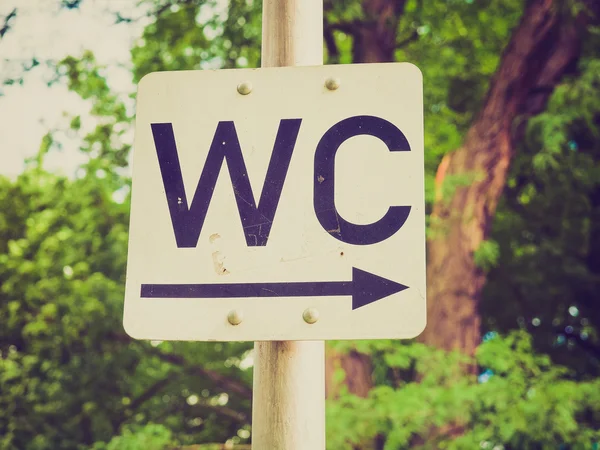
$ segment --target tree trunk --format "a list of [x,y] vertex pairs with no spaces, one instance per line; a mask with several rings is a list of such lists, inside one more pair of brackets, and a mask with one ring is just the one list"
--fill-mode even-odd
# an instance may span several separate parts
[[[478,305],[486,273],[475,265],[474,253],[488,236],[496,206],[503,191],[516,140],[522,135],[528,118],[543,111],[549,96],[564,75],[573,68],[580,53],[581,35],[590,17],[582,13],[572,21],[560,12],[559,3],[551,0],[530,0],[522,18],[502,56],[499,67],[491,83],[480,113],[468,131],[463,147],[445,157],[439,167],[435,183],[441,185],[446,176],[471,176],[473,180],[469,186],[458,187],[449,200],[437,195],[431,219],[431,231],[428,243],[427,279],[428,283],[428,326],[418,340],[441,349],[458,350],[472,356],[481,340]],[[354,62],[385,62],[394,60],[399,19],[404,7],[404,1],[380,0],[367,0],[362,4],[368,21],[360,24],[339,24],[331,26],[354,37]],[[327,396],[335,398],[339,390],[331,376],[337,366],[345,369],[348,392],[365,397],[372,386],[372,366],[368,357],[357,353],[342,355],[329,351],[327,367]],[[461,426],[452,425],[447,429],[435,431],[434,436],[461,434]],[[598,4],[593,0],[585,0],[588,7],[598,12]]]
[[[360,397],[366,397],[373,385],[372,380],[372,367],[370,359],[367,355],[353,351],[346,354],[341,354],[329,348],[326,354],[326,364],[325,368],[326,374],[326,397],[330,399],[334,399],[338,397],[341,384],[345,384],[349,392]],[[336,372],[341,369],[345,375],[343,380],[336,380]]]
[[391,62],[395,60],[395,51],[397,47],[397,31],[400,18],[404,10],[406,0],[364,0],[362,6],[365,17],[364,21],[356,25],[353,34],[354,38],[353,49],[353,63],[370,63]]
[[480,329],[479,301],[486,276],[484,271],[475,265],[474,253],[488,236],[496,206],[503,191],[516,139],[522,135],[527,119],[543,110],[550,95],[565,73],[572,69],[580,53],[581,33],[587,19],[583,14],[576,19],[570,19],[561,14],[557,4],[551,0],[534,0],[529,2],[521,20],[504,52],[497,72],[492,81],[480,114],[469,129],[463,147],[445,157],[438,170],[436,181],[441,184],[445,177],[458,175],[471,177],[473,181],[467,186],[458,187],[449,200],[438,195],[431,217],[431,231],[428,246],[427,278],[428,282],[428,325],[419,340],[441,349],[461,351],[472,356],[481,340]]
[[[436,176],[436,199],[431,217],[427,260],[428,300],[428,325],[418,340],[441,349],[456,350],[473,357],[481,339],[479,304],[482,290],[486,280],[486,272],[475,265],[475,253],[489,235],[495,210],[503,190],[516,143],[523,135],[528,118],[543,111],[550,95],[563,76],[574,68],[580,53],[581,37],[587,18],[581,14],[576,20],[564,16],[552,0],[531,0],[528,5],[503,54],[496,74],[492,80],[481,111],[469,129],[463,147],[443,157]],[[435,448],[439,439],[450,439],[463,433],[464,428],[461,423],[452,423],[429,431],[427,437],[415,436],[414,447],[420,447],[426,442],[429,448]],[[471,179],[468,186],[458,186],[450,198],[442,198],[441,187],[445,177],[457,175]],[[470,364],[465,370],[475,376],[478,366]]]

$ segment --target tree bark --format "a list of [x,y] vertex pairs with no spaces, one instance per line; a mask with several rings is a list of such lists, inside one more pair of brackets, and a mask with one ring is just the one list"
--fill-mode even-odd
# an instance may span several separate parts
[[[341,385],[343,384],[347,386],[349,392],[360,397],[366,397],[373,386],[372,379],[372,366],[370,358],[366,355],[355,351],[352,351],[346,354],[342,354],[329,348],[326,353],[326,364],[325,368],[326,374],[326,397],[330,399],[334,399],[338,397]],[[345,375],[344,379],[339,381],[335,380],[335,372],[341,369]]]
[[[329,54],[335,58],[339,55],[333,39],[331,31],[336,30],[341,31],[353,38],[352,54],[354,63],[367,63],[390,62],[395,61],[395,51],[398,47],[397,38],[397,31],[400,18],[404,11],[406,0],[363,0],[362,5],[364,19],[360,21],[326,24],[325,29],[325,41]],[[331,9],[331,2],[324,1],[325,10]]]
[[395,60],[395,51],[397,47],[397,32],[400,18],[404,10],[406,0],[365,0],[362,5],[366,19],[358,28],[355,38],[353,48],[353,62],[358,63],[367,63],[390,62]]
[[[588,9],[573,20],[561,12],[559,3],[551,0],[530,0],[503,54],[496,74],[492,80],[481,111],[469,129],[462,147],[444,157],[438,169],[436,184],[440,187],[447,176],[470,176],[473,181],[467,186],[459,187],[448,200],[437,194],[431,218],[427,268],[428,292],[428,326],[418,340],[441,349],[457,350],[472,356],[481,340],[479,302],[487,274],[475,264],[474,253],[488,236],[497,204],[502,194],[516,141],[523,134],[528,118],[543,111],[549,97],[564,75],[574,68],[581,51],[581,37],[591,17],[590,10],[598,17],[598,4],[593,0],[584,0]],[[368,20],[360,24],[343,24],[336,28],[354,36],[353,62],[393,62],[397,41],[397,28],[405,3],[388,0],[367,0],[362,4]],[[345,355],[329,352],[327,365],[328,397],[336,397],[340,387],[333,383],[331,375],[336,367],[344,368],[349,393],[365,397],[372,386],[372,365],[368,357],[355,352]],[[452,424],[449,428],[435,432],[434,436],[461,434],[461,424]]]
[[564,75],[573,69],[580,54],[581,34],[590,15],[581,14],[577,19],[571,19],[561,14],[557,3],[550,0],[534,0],[529,2],[521,20],[504,52],[497,72],[491,83],[481,111],[468,131],[463,147],[445,157],[438,170],[436,181],[441,185],[446,177],[457,175],[471,177],[473,181],[467,186],[458,187],[449,200],[438,194],[431,217],[431,231],[428,243],[428,324],[419,341],[447,350],[458,350],[472,356],[481,340],[480,329],[479,301],[487,274],[475,264],[474,253],[489,235],[495,209],[503,190],[516,141],[522,134],[528,118],[543,111],[549,96]]

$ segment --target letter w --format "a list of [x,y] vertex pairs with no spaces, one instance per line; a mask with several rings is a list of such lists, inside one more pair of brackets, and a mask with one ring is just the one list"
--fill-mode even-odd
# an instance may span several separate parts
[[155,145],[176,241],[178,247],[196,247],[199,238],[222,164],[226,160],[246,240],[248,246],[262,246],[266,245],[292,155],[302,119],[283,119],[280,123],[258,205],[256,205],[235,127],[232,121],[219,122],[191,204],[188,206],[172,124],[166,123],[151,124]]

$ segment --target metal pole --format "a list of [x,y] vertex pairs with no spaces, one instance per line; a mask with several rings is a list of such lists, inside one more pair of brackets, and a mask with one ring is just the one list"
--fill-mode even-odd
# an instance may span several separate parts
[[[252,450],[325,450],[325,353],[323,341],[285,341],[281,342],[255,342],[253,394],[252,431]],[[321,65],[323,61],[323,0],[263,0],[262,45],[262,67]]]

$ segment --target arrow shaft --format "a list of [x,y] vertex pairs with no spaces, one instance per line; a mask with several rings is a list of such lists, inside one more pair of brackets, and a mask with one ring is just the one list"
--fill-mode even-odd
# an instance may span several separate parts
[[141,298],[232,298],[255,297],[292,297],[353,295],[353,283],[349,281],[340,281],[338,282],[300,282],[278,283],[239,283],[217,284],[141,284]]

